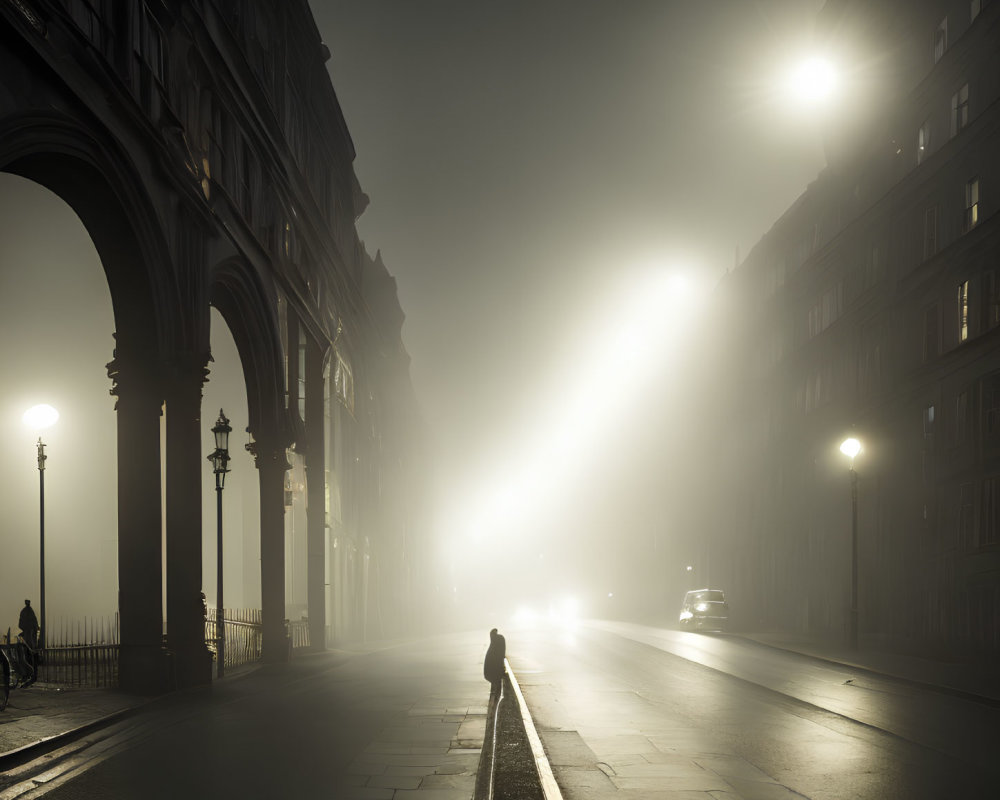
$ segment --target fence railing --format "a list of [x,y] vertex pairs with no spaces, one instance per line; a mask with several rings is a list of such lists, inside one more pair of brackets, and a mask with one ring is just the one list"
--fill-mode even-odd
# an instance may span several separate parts
[[[118,686],[119,636],[118,614],[111,618],[86,618],[75,622],[59,621],[46,634],[46,647],[38,653],[38,681],[65,686],[106,688]],[[13,643],[17,638],[8,630],[4,638],[5,643]]]
[[[262,644],[262,630],[261,611],[257,609],[224,609],[222,630],[225,636],[224,658],[226,668],[243,665],[260,660]],[[218,611],[209,607],[205,633],[207,646],[217,658],[217,643],[219,636]]]
[[[46,648],[40,652],[38,681],[66,686],[103,688],[117,686],[119,657],[119,621],[117,613],[113,618],[90,618],[75,622],[60,621],[46,636]],[[262,622],[260,609],[225,609],[223,616],[223,631],[225,635],[225,666],[229,668],[260,661],[262,648]],[[310,647],[310,634],[308,618],[286,622],[289,645],[292,650]],[[216,608],[209,608],[205,626],[206,646],[216,655],[219,631]],[[6,637],[1,636],[8,644],[17,640],[8,631]]]
[[306,617],[296,621],[287,621],[287,627],[288,635],[291,641],[291,647],[294,649],[310,647],[310,635],[309,622]]

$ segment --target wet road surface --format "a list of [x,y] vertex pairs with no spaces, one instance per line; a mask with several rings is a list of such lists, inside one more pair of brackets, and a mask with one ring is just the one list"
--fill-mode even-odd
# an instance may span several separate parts
[[544,629],[508,631],[508,652],[566,800],[609,798],[745,798],[749,800],[807,797],[816,800],[993,797],[1000,786],[995,754],[1000,738],[1000,708],[859,672],[730,636],[698,634],[617,623],[593,623],[569,632]]

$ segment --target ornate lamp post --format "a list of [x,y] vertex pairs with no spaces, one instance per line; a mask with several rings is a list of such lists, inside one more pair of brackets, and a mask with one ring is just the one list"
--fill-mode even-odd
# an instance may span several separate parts
[[862,451],[861,443],[856,438],[848,438],[840,446],[840,451],[850,459],[850,466],[852,505],[852,536],[851,569],[851,603],[849,637],[850,648],[858,649],[858,501],[857,474],[854,468],[854,459]]
[[223,529],[222,494],[226,475],[229,471],[228,464],[230,460],[228,448],[228,436],[232,429],[221,408],[219,418],[212,429],[215,439],[215,449],[207,458],[212,463],[216,481],[217,503],[217,602],[216,625],[217,647],[217,677],[221,679],[224,675],[225,640],[223,586]]
[[[45,580],[45,519],[44,474],[46,457],[44,450],[45,446],[40,436],[37,443],[37,466],[39,473],[40,500],[39,511],[40,551],[40,577],[39,596],[40,627],[37,644],[38,649],[44,649],[46,629]],[[47,404],[35,405],[26,411],[23,416],[24,423],[34,429],[38,430],[52,426],[59,420],[59,411]]]

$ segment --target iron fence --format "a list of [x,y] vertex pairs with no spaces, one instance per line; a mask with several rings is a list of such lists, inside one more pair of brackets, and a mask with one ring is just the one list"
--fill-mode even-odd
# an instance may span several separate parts
[[[234,667],[258,661],[261,657],[262,635],[261,611],[257,609],[224,609],[222,626],[225,637],[225,668]],[[216,608],[209,608],[206,623],[206,645],[217,658],[217,643],[219,636],[218,613]]]
[[[86,618],[72,623],[61,619],[46,635],[46,647],[38,652],[38,681],[63,686],[105,688],[117,687],[118,681],[119,645],[119,622],[117,613],[113,618]],[[16,640],[8,629],[4,642],[9,644]]]
[[[39,652],[38,681],[57,685],[77,687],[112,688],[118,686],[119,648],[119,619],[116,613],[113,618],[88,618],[73,622],[61,621],[46,635],[46,648]],[[260,609],[224,609],[223,628],[225,636],[225,666],[229,668],[260,661],[262,648],[262,622]],[[308,618],[285,622],[290,650],[311,647]],[[216,609],[209,607],[205,625],[205,643],[214,656],[217,652],[218,626]],[[3,640],[7,645],[16,641],[9,629]]]
[[310,631],[308,618],[304,617],[296,621],[286,621],[287,634],[290,640],[291,648],[294,649],[310,647]]

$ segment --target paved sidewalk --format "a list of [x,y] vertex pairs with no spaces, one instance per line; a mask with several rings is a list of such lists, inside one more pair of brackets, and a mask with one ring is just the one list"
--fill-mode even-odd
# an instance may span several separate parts
[[11,690],[8,707],[0,715],[0,770],[5,769],[4,762],[12,760],[18,752],[111,716],[148,703],[150,698],[130,695],[106,689],[86,689],[64,688],[38,683],[26,689]]
[[[278,665],[248,668],[216,685],[208,698],[186,702],[176,693],[157,703],[154,698],[131,696],[111,690],[63,689],[40,685],[11,692],[9,708],[0,714],[0,773],[8,772],[14,781],[30,781],[34,763],[53,774],[69,775],[71,768],[58,763],[67,749],[56,750],[85,725],[90,727],[78,741],[101,742],[105,718],[133,714],[140,728],[164,719],[182,740],[180,747],[202,747],[199,728],[224,726],[246,698],[259,697],[276,703],[275,693],[269,690],[276,678],[300,697],[308,682],[323,681],[325,710],[341,722],[330,729],[324,719],[306,721],[305,725],[318,725],[330,756],[327,763],[316,767],[330,793],[341,800],[469,800],[473,795],[485,731],[489,686],[482,678],[482,660],[489,639],[479,631],[404,642],[371,644],[293,658],[287,670]],[[265,781],[271,773],[258,773],[257,781]]]

